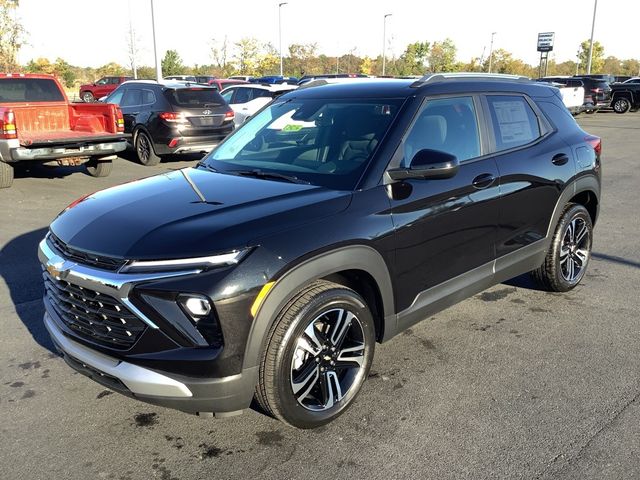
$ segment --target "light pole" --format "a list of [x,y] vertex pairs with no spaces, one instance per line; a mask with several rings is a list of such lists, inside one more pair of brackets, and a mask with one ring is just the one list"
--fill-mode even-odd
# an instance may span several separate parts
[[279,44],[280,66],[280,76],[283,76],[283,62],[282,43],[282,39],[281,16],[281,7],[288,4],[288,2],[282,2],[278,4],[278,17],[279,39]]
[[162,70],[161,63],[158,56],[158,52],[156,42],[156,33],[155,35],[156,27],[154,13],[154,0],[150,0],[151,8],[152,29],[152,33],[154,50],[155,66],[156,74],[156,78],[158,82],[162,80]]
[[393,16],[391,15],[393,14],[389,13],[384,15],[383,22],[383,41],[382,62],[383,60],[382,69],[382,73],[383,77],[385,75],[386,67],[386,21],[388,17]]
[[134,79],[137,79],[137,73],[136,56],[137,50],[135,36],[135,32],[132,25],[131,4],[131,0],[129,0],[128,4],[129,22],[129,37],[130,45],[131,61],[132,71]]
[[494,36],[495,36],[497,32],[492,32],[491,36],[490,49],[489,58],[489,62],[488,73],[491,73],[492,71],[493,52]]
[[588,59],[587,70],[587,74],[591,74],[592,61],[593,47],[593,41],[595,25],[597,8],[597,0],[595,0],[594,5],[594,10],[592,24],[592,28],[591,33],[589,50]]

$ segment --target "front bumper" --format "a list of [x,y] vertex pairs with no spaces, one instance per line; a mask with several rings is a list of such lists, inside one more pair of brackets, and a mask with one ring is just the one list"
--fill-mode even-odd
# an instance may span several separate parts
[[76,157],[86,158],[91,157],[101,157],[113,155],[126,149],[127,144],[126,140],[111,142],[85,145],[74,148],[62,146],[58,146],[31,148],[21,147],[17,139],[14,144],[7,142],[0,142],[0,155],[3,161],[7,162],[30,161],[45,161]]
[[236,413],[249,407],[257,380],[257,367],[246,369],[236,375],[214,379],[203,379],[183,377],[146,368],[102,354],[79,343],[66,336],[56,321],[54,312],[47,311],[44,316],[44,323],[56,347],[69,366],[110,389],[145,402],[194,414],[208,414],[227,415]]

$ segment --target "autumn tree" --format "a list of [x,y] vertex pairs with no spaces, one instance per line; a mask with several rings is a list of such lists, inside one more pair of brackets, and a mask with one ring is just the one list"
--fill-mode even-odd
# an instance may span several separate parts
[[163,77],[175,75],[183,74],[185,69],[182,60],[180,56],[176,50],[167,50],[164,57],[161,61],[162,73]]
[[451,39],[448,38],[441,42],[434,42],[429,51],[428,57],[429,69],[432,73],[447,72],[454,71],[456,58],[456,54],[457,50],[455,45]]
[[214,39],[211,40],[210,56],[213,62],[213,68],[215,75],[222,77],[226,77],[232,74],[234,70],[234,67],[230,60],[230,54],[227,36],[226,35],[222,41],[218,41]]
[[[591,68],[591,73],[599,73],[603,71],[604,63],[604,48],[597,40],[593,44]],[[578,53],[579,63],[579,71],[583,73],[587,72],[590,42],[589,40],[585,40],[580,45]]]
[[234,56],[238,73],[242,75],[248,75],[254,73],[258,61],[259,49],[260,51],[258,39],[248,37],[244,37],[233,45],[236,47],[236,52]]
[[17,55],[21,47],[24,45],[26,32],[16,16],[16,10],[19,4],[19,0],[0,0],[0,70],[7,72],[15,70],[19,67],[17,60]]
[[427,71],[428,67],[427,67],[430,50],[430,43],[425,41],[426,42],[415,42],[408,45],[405,50],[396,63],[395,67],[401,75],[422,75]]

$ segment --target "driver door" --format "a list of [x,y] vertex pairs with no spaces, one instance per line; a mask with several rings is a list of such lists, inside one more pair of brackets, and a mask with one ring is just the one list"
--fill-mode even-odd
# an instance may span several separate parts
[[[428,149],[443,151],[456,156],[460,163],[459,170],[453,177],[444,179],[410,179],[388,184],[391,200],[391,210],[396,240],[397,308],[399,312],[417,307],[420,294],[457,277],[465,284],[465,275],[471,279],[491,273],[498,219],[499,191],[499,175],[495,160],[485,154],[486,135],[479,120],[482,107],[478,99],[472,96],[426,98],[412,125],[406,134],[389,167],[409,167],[412,158],[419,150]],[[401,328],[425,317],[414,318]],[[447,288],[457,290],[458,284]]]

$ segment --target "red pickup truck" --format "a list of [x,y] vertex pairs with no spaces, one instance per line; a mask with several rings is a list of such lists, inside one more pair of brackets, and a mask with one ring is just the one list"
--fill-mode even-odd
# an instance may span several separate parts
[[17,162],[28,161],[52,162],[62,165],[74,165],[85,164],[89,174],[98,177],[108,175],[112,168],[112,160],[116,158],[115,154],[125,149],[128,136],[124,132],[123,116],[118,106],[112,104],[94,103],[70,103],[58,80],[51,75],[33,74],[0,74],[0,188],[9,187],[13,180],[13,167]]
[[98,80],[92,84],[85,84],[80,86],[79,93],[81,99],[85,102],[93,102],[103,97],[108,95],[117,88],[117,86],[126,81],[133,80],[133,77],[119,76],[107,76]]

